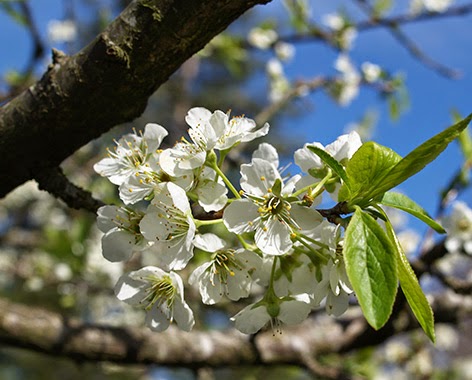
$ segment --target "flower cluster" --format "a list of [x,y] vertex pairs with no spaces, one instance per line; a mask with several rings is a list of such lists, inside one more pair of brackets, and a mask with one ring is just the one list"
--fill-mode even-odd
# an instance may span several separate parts
[[[168,132],[158,124],[147,124],[143,133],[128,134],[116,142],[116,147],[93,168],[119,187],[119,195],[125,206],[103,206],[98,213],[98,226],[103,233],[102,244],[104,258],[114,262],[127,260],[137,252],[143,268],[122,275],[114,289],[117,297],[127,303],[140,306],[147,312],[146,323],[153,331],[164,331],[173,320],[182,330],[189,331],[194,323],[194,316],[184,297],[184,279],[199,291],[203,303],[210,305],[226,299],[235,301],[248,297],[251,303],[232,318],[240,332],[254,333],[269,323],[277,330],[281,324],[295,324],[305,319],[312,309],[324,305],[328,313],[337,316],[346,311],[352,290],[344,264],[342,227],[327,221],[315,207],[321,200],[322,192],[327,191],[334,200],[342,180],[309,148],[313,145],[324,150],[343,166],[362,144],[357,132],[344,135],[325,147],[319,143],[308,144],[296,151],[294,159],[302,174],[289,175],[280,165],[277,151],[271,144],[263,143],[255,150],[249,163],[240,166],[240,184],[234,185],[221,169],[229,152],[240,143],[251,141],[268,133],[269,124],[258,128],[253,120],[245,117],[233,117],[219,110],[212,112],[204,108],[191,108],[187,115],[188,137],[184,137],[171,148],[164,149],[160,147]],[[200,252],[198,262],[193,263],[196,250]],[[219,228],[209,232],[208,228],[218,224]]]

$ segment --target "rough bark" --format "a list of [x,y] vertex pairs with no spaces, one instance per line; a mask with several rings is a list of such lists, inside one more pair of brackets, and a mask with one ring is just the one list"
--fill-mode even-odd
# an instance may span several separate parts
[[[60,356],[83,361],[106,361],[124,364],[155,364],[190,368],[211,367],[226,367],[236,365],[265,365],[286,364],[299,365],[310,369],[318,356],[329,353],[342,353],[369,346],[374,346],[399,333],[419,327],[408,312],[403,301],[397,302],[398,307],[385,327],[375,332],[366,322],[361,313],[337,320],[325,315],[322,310],[317,317],[310,318],[298,326],[290,327],[285,326],[281,333],[266,331],[253,336],[244,335],[235,330],[183,332],[172,326],[166,332],[156,333],[146,328],[128,327],[124,326],[118,327],[88,324],[75,319],[68,319],[57,313],[31,306],[22,305],[0,297],[0,343],[7,346],[23,348],[55,356]],[[459,315],[470,312],[471,308],[470,302],[465,303],[459,299],[454,300],[446,295],[439,295],[433,302],[437,322],[456,323]]]
[[138,0],[131,3],[108,28],[76,55],[68,57],[55,52],[53,62],[39,81],[0,109],[0,172],[2,176],[0,183],[0,198],[16,187],[45,169],[54,168],[81,146],[99,136],[117,124],[133,120],[144,111],[149,97],[179,68],[182,63],[205,46],[210,40],[248,9],[257,4],[265,4],[272,0]]

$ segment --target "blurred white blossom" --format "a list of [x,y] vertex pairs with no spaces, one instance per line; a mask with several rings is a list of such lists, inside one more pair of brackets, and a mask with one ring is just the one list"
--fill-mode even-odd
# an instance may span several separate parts
[[248,40],[251,45],[258,48],[263,50],[267,49],[277,40],[278,36],[276,31],[272,29],[256,27],[251,30],[248,35]]
[[53,43],[57,43],[70,42],[74,41],[77,37],[78,32],[76,23],[72,20],[50,20],[47,27],[48,31],[48,36],[49,40]]
[[469,208],[467,204],[461,201],[458,201],[453,204],[451,213],[449,216],[445,217],[443,223],[448,235],[445,242],[446,249],[450,252],[459,252],[462,248],[468,254],[472,255],[472,209]]

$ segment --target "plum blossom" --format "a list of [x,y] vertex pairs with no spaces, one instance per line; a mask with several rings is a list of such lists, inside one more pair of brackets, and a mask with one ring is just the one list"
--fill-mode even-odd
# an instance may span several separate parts
[[412,0],[410,4],[410,13],[416,14],[420,12],[424,9],[430,12],[435,12],[440,13],[446,11],[449,6],[455,1],[453,0]]
[[274,47],[275,53],[278,59],[282,61],[289,61],[294,57],[295,53],[295,49],[294,45],[286,42],[281,41],[276,43]]
[[195,180],[194,186],[191,191],[195,192],[198,197],[198,203],[201,205],[205,212],[217,211],[223,209],[226,205],[228,200],[227,193],[227,189],[221,177],[216,178],[217,176],[215,171],[208,167],[204,167],[200,174]]
[[[241,169],[241,186],[244,199],[238,199],[232,202],[225,210],[223,217],[224,222],[229,231],[239,234],[247,232],[255,231],[255,242],[257,246],[264,254],[273,255],[282,255],[289,251],[292,246],[292,235],[313,227],[323,219],[316,210],[304,207],[294,202],[291,196],[300,177],[295,176],[285,183],[273,161],[273,155],[267,160],[256,155],[250,164],[242,164]],[[258,150],[258,154],[263,150]]]
[[160,332],[166,330],[169,326],[171,322],[175,321],[180,329],[186,331],[190,331],[194,324],[194,317],[192,311],[184,300],[184,289],[182,279],[174,272],[168,273],[157,267],[149,266],[140,269],[123,275],[118,281],[115,287],[115,293],[118,299],[131,305],[140,306],[146,311],[146,324],[151,330]]
[[325,220],[317,227],[317,231],[312,232],[314,238],[324,245],[317,249],[329,259],[320,269],[320,274],[313,294],[311,295],[313,306],[317,306],[326,298],[325,305],[326,310],[329,315],[340,316],[347,310],[349,303],[349,295],[353,293],[353,290],[347,275],[342,252],[343,241],[342,240],[340,226],[335,226]]
[[270,87],[269,98],[272,103],[277,103],[275,102],[281,101],[287,92],[291,87],[290,83],[285,75],[284,70],[282,64],[279,59],[275,58],[271,58],[266,65],[266,70],[270,83]]
[[103,256],[108,260],[112,262],[124,261],[130,258],[133,252],[142,250],[147,247],[147,243],[140,231],[139,224],[144,216],[144,213],[121,207],[107,205],[99,208],[97,220],[97,225],[100,231],[104,232],[102,239],[102,246]]
[[290,296],[281,298],[272,296],[250,305],[242,310],[230,319],[235,322],[235,327],[240,331],[247,334],[254,334],[270,322],[271,326],[274,331],[280,331],[281,325],[294,325],[300,323],[306,319],[311,309],[308,295],[304,294]]
[[240,249],[236,250],[227,248],[226,242],[214,234],[209,233],[204,235],[200,235],[196,237],[194,243],[196,247],[208,252],[213,252],[212,259],[196,268],[189,278],[190,285],[198,285],[203,303],[208,304],[214,304],[220,301],[224,294],[230,299],[235,301],[249,296],[253,281],[250,275],[255,271],[260,270],[262,259],[255,253],[245,249]]
[[276,31],[272,29],[266,28],[265,29],[258,27],[251,29],[248,35],[248,40],[251,45],[262,50],[268,49],[271,45],[277,41],[278,35]]
[[350,104],[355,97],[357,97],[359,90],[359,86],[361,81],[361,77],[357,70],[352,63],[349,58],[346,54],[340,54],[335,63],[335,68],[339,71],[341,75],[338,83],[339,85],[339,94],[337,94],[337,100],[341,105],[345,106]]
[[72,42],[76,39],[78,34],[77,25],[73,20],[50,20],[47,25],[48,33],[48,37],[51,42],[56,43],[61,43],[65,42],[68,43]]
[[458,201],[453,204],[451,213],[448,217],[444,218],[444,226],[448,234],[445,241],[445,246],[448,251],[452,253],[460,252],[463,249],[467,254],[472,255],[472,209],[465,203],[461,201]]
[[382,73],[382,69],[377,65],[370,62],[364,62],[361,66],[362,73],[364,77],[364,78],[368,83],[372,83],[377,81],[380,77]]
[[145,126],[144,134],[140,135],[135,133],[126,135],[116,142],[116,146],[114,151],[108,150],[109,157],[103,159],[94,165],[94,170],[99,174],[108,178],[113,184],[120,186],[131,178],[142,173],[154,172],[156,168],[155,164],[158,162],[159,146],[168,133],[161,125],[150,123]]
[[[356,131],[353,131],[348,134],[340,135],[334,142],[324,146],[318,142],[314,142],[310,144],[306,144],[294,153],[294,162],[301,168],[303,172],[307,173],[316,178],[323,178],[330,173],[330,170],[326,164],[314,153],[307,147],[314,146],[323,149],[339,162],[344,165],[360,147],[362,143],[360,136]],[[335,178],[337,182],[325,185],[325,188],[330,194],[333,199],[337,200],[337,192],[340,186],[340,179],[336,177],[334,173],[330,174]]]
[[228,149],[241,142],[247,142],[267,134],[269,129],[269,124],[266,123],[261,129],[255,130],[256,126],[255,122],[251,119],[243,117],[234,117],[230,119],[228,114],[218,110],[213,113],[202,107],[191,108],[186,117],[186,122],[190,127],[188,131],[191,141],[184,139],[178,143],[171,149],[167,149],[160,155],[159,162],[164,171],[170,175],[176,177],[188,174],[195,169],[204,165],[207,157],[207,153],[214,149],[221,150]]
[[275,293],[279,296],[285,296],[293,294],[303,294],[301,293],[313,294],[317,285],[316,274],[317,268],[311,261],[307,255],[293,253],[290,255],[285,255],[280,257],[278,261],[280,263],[277,268],[274,284]]
[[146,212],[140,223],[140,229],[144,237],[155,244],[146,251],[157,255],[156,260],[160,265],[167,269],[179,270],[184,268],[193,255],[193,240],[195,235],[196,229],[195,223],[192,216],[189,202],[184,190],[173,183],[169,182],[160,185],[155,197]]

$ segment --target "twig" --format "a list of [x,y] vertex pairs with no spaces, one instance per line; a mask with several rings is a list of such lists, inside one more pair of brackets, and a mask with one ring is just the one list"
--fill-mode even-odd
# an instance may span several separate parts
[[56,197],[61,199],[70,207],[76,209],[84,209],[94,213],[98,210],[98,208],[104,205],[104,203],[92,197],[91,193],[71,183],[65,175],[60,167],[53,168],[46,168],[36,173],[34,177],[38,183],[40,189],[47,191]]

